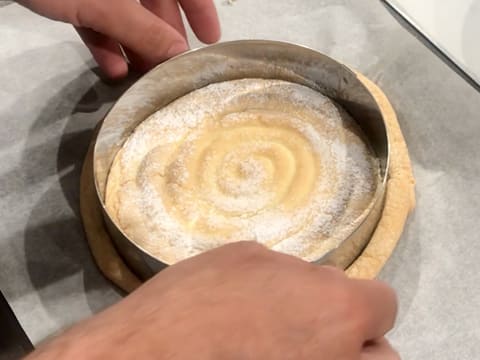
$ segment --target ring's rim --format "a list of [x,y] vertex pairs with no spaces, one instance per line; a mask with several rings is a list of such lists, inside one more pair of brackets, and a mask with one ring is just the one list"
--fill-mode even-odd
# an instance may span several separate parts
[[[138,258],[139,254],[143,259],[142,262],[146,263],[147,267],[154,268],[150,274],[143,269],[137,270],[142,277],[147,277],[165,266],[172,265],[167,261],[151,254],[140,245],[130,239],[108,213],[105,204],[105,189],[101,189],[101,185],[99,181],[99,173],[103,171],[105,186],[108,175],[108,170],[99,170],[98,162],[99,158],[99,140],[102,136],[102,130],[105,124],[105,120],[115,115],[115,110],[119,103],[128,99],[133,88],[153,77],[155,73],[173,64],[182,59],[206,52],[230,47],[261,46],[274,46],[295,51],[308,51],[320,59],[327,60],[339,68],[335,70],[344,71],[357,80],[356,86],[361,87],[370,98],[370,105],[374,106],[373,110],[379,114],[383,127],[383,134],[385,145],[385,155],[382,159],[381,172],[381,179],[378,184],[377,191],[370,204],[359,218],[363,216],[363,218],[347,237],[339,243],[339,245],[325,254],[320,258],[311,262],[318,263],[330,262],[326,261],[345,243],[369,221],[369,215],[383,206],[390,163],[390,143],[385,122],[377,103],[366,86],[358,79],[356,73],[346,66],[311,48],[293,43],[267,40],[235,40],[190,50],[174,57],[159,65],[138,79],[115,103],[105,117],[97,135],[94,148],[94,181],[96,193],[102,208],[107,227],[119,251],[131,266],[130,257]],[[374,220],[375,226],[380,217],[379,213]],[[132,247],[137,250],[138,254],[131,254]],[[126,239],[128,243],[129,250],[124,249]],[[123,144],[116,144],[119,150]],[[131,133],[124,137],[124,142]],[[334,260],[332,265],[337,265]],[[125,238],[119,240],[119,236]],[[349,264],[355,259],[349,260]],[[138,266],[133,264],[134,269]],[[188,91],[196,90],[192,88]],[[357,119],[352,116],[357,123]],[[371,142],[373,140],[367,136]],[[112,157],[112,162],[116,153]]]

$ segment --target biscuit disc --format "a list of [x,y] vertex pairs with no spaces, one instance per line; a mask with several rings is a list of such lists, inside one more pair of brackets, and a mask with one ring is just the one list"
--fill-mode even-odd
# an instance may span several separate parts
[[[392,253],[401,235],[408,216],[415,204],[414,181],[408,151],[394,111],[385,94],[374,84],[362,75],[358,74],[359,79],[365,84],[376,100],[386,121],[390,144],[390,165],[386,193],[386,199],[382,215],[369,243],[360,255],[346,270],[348,276],[356,278],[374,278],[380,271]],[[85,159],[82,172],[80,186],[80,204],[82,219],[87,239],[94,258],[101,272],[111,281],[126,292],[131,292],[141,284],[141,280],[132,272],[116,250],[103,222],[101,207],[98,201],[93,178],[93,152],[94,136]]]

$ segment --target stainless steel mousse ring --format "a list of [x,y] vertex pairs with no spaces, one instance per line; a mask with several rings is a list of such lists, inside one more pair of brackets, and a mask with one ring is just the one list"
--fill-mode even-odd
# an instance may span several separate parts
[[345,268],[352,263],[369,241],[382,212],[389,164],[389,145],[386,127],[382,114],[372,95],[351,69],[318,52],[308,48],[283,42],[256,40],[244,40],[222,43],[187,52],[161,64],[141,78],[119,99],[105,118],[97,136],[94,151],[94,176],[98,197],[102,207],[106,226],[119,252],[133,270],[145,280],[169,264],[153,256],[129,239],[114,222],[105,209],[104,202],[108,173],[115,156],[135,127],[153,113],[181,96],[212,83],[245,78],[280,79],[305,85],[331,98],[344,107],[362,128],[379,160],[381,179],[374,199],[354,231],[334,249],[315,262]]

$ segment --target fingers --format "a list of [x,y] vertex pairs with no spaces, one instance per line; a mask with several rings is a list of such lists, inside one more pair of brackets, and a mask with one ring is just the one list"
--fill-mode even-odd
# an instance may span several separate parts
[[96,31],[109,36],[118,42],[130,49],[148,62],[158,63],[187,50],[188,46],[182,35],[170,25],[145,8],[138,1],[128,0],[115,0],[113,7],[111,1],[84,0],[82,7],[78,9],[76,22],[83,27],[87,27]]
[[125,59],[117,42],[105,36],[87,28],[76,28],[78,33],[92,54],[95,60],[107,77],[114,79],[124,78],[128,72],[128,67]]
[[[186,33],[177,0],[141,0],[140,2],[143,6],[175,29],[186,40]],[[131,65],[134,70],[141,72],[145,72],[154,67],[159,61],[149,61],[136,53],[126,48],[125,50]]]
[[396,352],[385,338],[381,338],[381,339],[370,343],[364,347],[360,356],[360,360],[400,360],[400,355]]
[[220,26],[216,10],[212,0],[179,0],[179,1],[194,32],[201,41],[207,43],[213,43],[219,40],[220,36]]
[[[48,2],[32,0],[18,0],[18,2],[36,12],[53,19],[69,22],[76,26],[80,35],[92,53],[96,61],[109,77],[117,78],[125,76],[127,66],[119,47],[116,43],[122,44],[133,64],[140,64],[137,68],[147,69],[159,63],[188,49],[185,28],[183,24],[180,9],[176,0],[140,0],[141,4],[136,0],[85,0],[61,2]],[[180,2],[194,31],[200,40],[207,43],[216,42],[220,36],[219,23],[215,7],[212,0],[182,0]]]
[[17,3],[28,8],[32,11],[41,15],[47,17],[51,19],[69,22],[72,16],[75,12],[75,6],[76,4],[72,1],[61,1],[61,0],[57,2],[53,1],[31,0],[16,0]]
[[394,325],[397,312],[397,301],[395,292],[387,285],[382,282],[373,280],[351,280],[351,285],[356,295],[362,316],[363,320],[363,332],[365,336],[365,340],[370,340],[383,337]]
[[141,4],[150,11],[162,19],[176,30],[186,39],[186,33],[177,0],[140,0]]

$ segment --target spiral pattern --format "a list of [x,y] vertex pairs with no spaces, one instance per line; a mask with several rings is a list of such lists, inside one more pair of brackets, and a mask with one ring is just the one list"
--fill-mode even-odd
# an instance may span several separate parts
[[320,256],[338,244],[370,204],[377,186],[378,167],[360,131],[350,117],[328,98],[304,86],[276,80],[245,79],[211,85],[186,95],[164,108],[142,123],[130,137],[114,161],[107,184],[107,210],[130,238],[160,260],[172,263],[228,242],[243,240],[256,240],[274,249],[310,260]]

